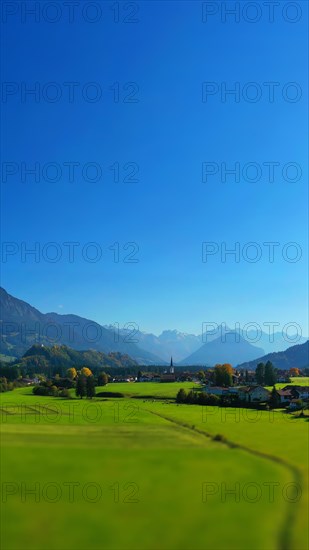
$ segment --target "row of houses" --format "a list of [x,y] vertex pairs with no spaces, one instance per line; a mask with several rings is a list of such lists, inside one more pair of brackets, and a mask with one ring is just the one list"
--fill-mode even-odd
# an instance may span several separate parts
[[[265,402],[269,401],[271,394],[269,390],[260,385],[248,386],[221,387],[206,385],[201,390],[207,393],[218,396],[237,396],[240,401],[251,403]],[[309,387],[307,386],[288,385],[283,388],[276,391],[280,404],[287,405],[294,403],[298,400],[307,402],[309,398]]]
[[177,382],[175,381],[181,382],[188,381],[195,382],[199,382],[199,378],[197,377],[197,373],[191,373],[187,372],[177,376],[175,373],[165,372],[161,374],[154,374],[148,373],[144,374],[137,380],[140,382]]
[[[199,382],[198,371],[186,371],[174,373],[167,370],[163,374],[149,373],[144,373],[139,379],[140,382],[163,382],[186,381]],[[239,371],[235,370],[232,375],[232,381],[235,386],[245,385],[254,386],[256,383],[256,371]],[[282,383],[286,383],[291,382],[287,371],[281,371],[277,370],[277,382]],[[206,384],[211,384],[213,379],[213,370],[204,370],[204,379]]]
[[307,401],[309,398],[309,386],[288,385],[281,389],[282,390],[277,390],[277,393],[280,398],[280,402],[284,404],[288,404],[294,400],[298,400],[299,399],[303,401]]
[[206,385],[201,390],[207,393],[218,396],[237,396],[241,401],[252,402],[264,402],[269,400],[270,395],[270,391],[266,389],[262,386],[239,386],[223,387]]

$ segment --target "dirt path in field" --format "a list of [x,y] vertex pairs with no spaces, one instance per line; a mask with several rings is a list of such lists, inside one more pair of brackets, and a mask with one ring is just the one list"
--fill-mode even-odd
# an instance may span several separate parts
[[[241,450],[252,455],[272,462],[284,466],[292,474],[293,482],[302,489],[303,477],[301,472],[296,466],[281,458],[271,454],[253,449],[244,445],[236,443],[224,437],[224,439],[220,438],[217,439],[215,435],[199,429],[194,426],[146,408],[140,407],[144,410],[152,414],[162,418],[169,422],[188,430],[192,431],[210,439],[217,443],[221,443],[229,448]],[[301,498],[296,502],[288,503],[285,516],[282,523],[278,536],[277,545],[278,550],[293,550],[292,539],[293,530],[295,526],[297,514],[300,507]]]

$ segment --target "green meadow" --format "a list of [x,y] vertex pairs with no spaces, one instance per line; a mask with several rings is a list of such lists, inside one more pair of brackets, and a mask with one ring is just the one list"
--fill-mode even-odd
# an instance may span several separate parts
[[291,380],[292,380],[292,384],[303,386],[308,386],[309,384],[309,377],[292,377]]
[[109,385],[96,391],[118,391],[126,394],[125,398],[74,399],[62,400],[58,398],[32,396],[32,388],[22,388],[1,395],[1,547],[6,550],[36,549],[59,550],[109,549],[114,550],[261,550],[304,550],[308,548],[306,521],[308,512],[308,419],[286,414],[279,410],[273,412],[188,405],[178,405],[172,401],[180,386],[190,390],[195,384],[126,383]]
[[189,382],[159,383],[155,382],[127,383],[111,383],[106,386],[97,388],[97,392],[111,392],[113,391],[122,393],[128,397],[142,397],[140,396],[159,398],[157,397],[166,398],[172,398],[176,397],[178,391],[182,388],[187,391],[200,388],[200,384]]
[[[281,389],[286,386],[291,384],[301,386],[308,386],[309,384],[309,377],[291,377],[291,383],[286,383],[288,382],[282,383],[276,383],[275,385],[277,389]],[[271,390],[272,388],[272,386],[267,386],[267,388]]]

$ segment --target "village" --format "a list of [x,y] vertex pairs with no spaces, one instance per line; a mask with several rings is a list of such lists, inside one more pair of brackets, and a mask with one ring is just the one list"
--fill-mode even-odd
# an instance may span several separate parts
[[[150,372],[144,372],[140,371],[137,377],[133,376],[124,377],[120,376],[114,377],[109,381],[113,383],[122,382],[132,383],[151,382],[162,383],[185,382],[189,381],[199,385],[193,391],[203,393],[207,396],[214,396],[218,397],[217,403],[223,405],[237,405],[248,406],[256,404],[264,404],[267,406],[270,402],[279,408],[284,407],[291,411],[300,409],[307,408],[309,404],[309,386],[299,384],[292,382],[291,377],[298,375],[300,378],[306,374],[298,369],[291,369],[287,371],[273,368],[271,364],[273,379],[272,390],[270,385],[258,383],[259,378],[256,371],[241,370],[233,369],[228,365],[218,365],[213,369],[208,369],[196,371],[183,371],[175,372],[172,357],[170,367],[162,373]],[[216,384],[216,368],[227,367],[231,369],[229,382],[221,385]],[[280,385],[277,389],[276,384]]]

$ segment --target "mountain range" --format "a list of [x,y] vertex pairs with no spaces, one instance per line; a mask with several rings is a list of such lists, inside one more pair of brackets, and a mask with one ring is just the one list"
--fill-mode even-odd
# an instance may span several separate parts
[[118,352],[128,355],[140,364],[151,365],[159,365],[164,363],[161,358],[141,348],[134,343],[128,342],[123,338],[119,338],[114,330],[109,330],[95,322],[76,315],[62,315],[55,313],[48,313],[44,314],[29,304],[8,294],[4,289],[0,287],[0,354],[19,358],[34,344],[43,344],[50,347],[54,344],[63,345],[81,351],[89,349],[105,353]]
[[[209,354],[215,346],[223,351],[223,355],[227,350],[228,344],[235,340],[239,347],[234,347],[234,352],[239,348],[240,354],[235,356],[235,360],[243,361],[242,357],[245,357],[248,350],[249,354],[246,360],[250,360],[254,354],[259,353],[265,354],[285,350],[292,345],[296,340],[298,344],[308,341],[306,337],[288,334],[284,332],[276,332],[268,334],[262,331],[251,330],[245,331],[241,329],[232,329],[222,324],[217,326],[216,330],[210,330],[204,334],[196,335],[178,331],[179,330],[165,330],[158,336],[140,331],[136,331],[135,337],[141,347],[169,362],[171,356],[173,356],[174,361],[182,365],[191,363],[196,357],[205,365],[208,360],[208,344],[216,340],[216,343],[209,348]],[[130,338],[131,331],[122,329],[119,333]],[[251,347],[245,346],[244,340],[251,345]],[[201,348],[201,354],[193,355]],[[225,346],[225,338],[228,342]]]
[[128,329],[120,329],[120,334],[125,338],[135,338],[143,349],[146,349],[150,352],[161,357],[164,361],[169,362],[172,355],[175,363],[177,363],[195,351],[203,345],[202,336],[181,332],[177,330],[165,330],[158,336],[153,334],[140,331],[139,330],[133,333]]
[[[192,364],[210,366],[218,362],[228,362],[235,366],[240,363],[249,362],[258,358],[267,353],[286,350],[291,344],[291,338],[280,332],[275,333],[271,339],[265,332],[261,332],[257,340],[255,331],[232,330],[222,324],[215,330],[198,335],[190,334],[176,330],[165,330],[158,336],[138,330],[130,326],[120,330],[111,325],[103,325],[74,314],[43,313],[26,302],[12,296],[0,287],[0,353],[7,356],[20,358],[34,343],[50,346],[54,344],[67,346],[80,351],[88,349],[105,353],[118,352],[128,355],[140,364],[149,365],[167,365],[173,355],[174,363],[183,366]],[[306,338],[300,336],[298,343],[306,342]]]

